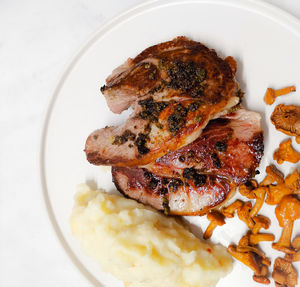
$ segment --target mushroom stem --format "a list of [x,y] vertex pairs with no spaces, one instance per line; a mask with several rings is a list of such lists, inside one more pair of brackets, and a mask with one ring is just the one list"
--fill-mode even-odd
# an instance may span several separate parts
[[288,94],[288,93],[296,91],[296,90],[295,86],[289,86],[284,88],[276,90],[275,91],[275,98],[279,96]]
[[274,235],[272,234],[265,233],[261,233],[259,234],[251,234],[250,237],[250,244],[253,245],[257,245],[259,242],[264,241],[274,241],[275,239]]
[[252,205],[250,201],[246,202],[244,202],[243,206],[239,209],[237,211],[238,216],[240,220],[244,222],[248,227],[250,229],[252,229],[254,226],[254,222],[251,216],[250,215],[250,210],[252,209]]
[[207,218],[210,222],[210,223],[207,228],[203,236],[204,239],[207,239],[211,237],[214,229],[217,227],[215,226],[220,226],[225,224],[224,215],[220,212],[216,210],[209,211],[211,212],[207,214]]
[[217,226],[217,223],[215,221],[211,221],[206,230],[204,234],[203,233],[203,237],[205,240],[210,238],[211,237],[214,230]]
[[264,100],[266,104],[270,105],[274,103],[276,97],[288,94],[288,93],[296,91],[296,90],[295,86],[289,86],[284,88],[276,90],[275,90],[271,88],[268,88],[265,95]]
[[272,248],[283,252],[289,254],[295,253],[295,251],[291,248],[290,243],[291,238],[293,229],[293,221],[287,221],[284,225],[283,227],[281,236],[278,242],[272,244]]
[[251,218],[255,217],[261,208],[264,202],[265,195],[267,192],[268,188],[266,187],[260,187],[253,191],[255,192],[254,193],[256,198],[255,204],[249,213]]

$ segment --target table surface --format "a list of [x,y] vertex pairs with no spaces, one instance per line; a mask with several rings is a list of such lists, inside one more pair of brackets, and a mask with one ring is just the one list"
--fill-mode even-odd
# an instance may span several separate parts
[[[143,1],[139,0],[112,0],[108,1],[100,0],[46,0],[42,1],[34,0],[21,1],[11,0],[0,0],[0,130],[1,134],[0,147],[0,286],[6,287],[35,286],[60,286],[85,287],[91,285],[73,264],[59,242],[49,220],[39,183],[38,163],[39,153],[39,144],[44,114],[59,78],[71,58],[99,27],[109,19],[121,12]],[[267,0],[271,3],[283,9],[300,18],[300,0]]]

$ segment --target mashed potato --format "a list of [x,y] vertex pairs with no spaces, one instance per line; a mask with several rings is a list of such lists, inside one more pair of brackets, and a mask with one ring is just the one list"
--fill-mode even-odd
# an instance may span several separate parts
[[100,190],[92,190],[86,185],[82,183],[76,196],[76,203],[70,221],[72,231],[75,237],[79,240],[84,251],[99,263],[102,269],[112,274],[117,278],[123,281],[126,287],[160,287],[164,286],[177,287],[206,287],[215,286],[219,279],[231,271],[232,267],[232,260],[223,247],[209,245],[202,242],[173,218],[169,218],[156,211],[134,201],[116,195],[112,195]]

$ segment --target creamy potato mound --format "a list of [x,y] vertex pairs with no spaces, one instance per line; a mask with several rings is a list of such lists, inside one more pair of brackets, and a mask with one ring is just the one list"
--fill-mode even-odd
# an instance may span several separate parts
[[124,282],[126,287],[160,287],[164,286],[179,287],[206,287],[215,286],[219,279],[229,273],[232,269],[232,259],[227,253],[224,247],[210,245],[202,242],[180,223],[173,218],[167,217],[160,213],[135,201],[118,196],[109,194],[102,190],[94,190],[82,183],[75,198],[76,201],[70,221],[72,231],[86,253],[98,262],[103,270],[110,273]]

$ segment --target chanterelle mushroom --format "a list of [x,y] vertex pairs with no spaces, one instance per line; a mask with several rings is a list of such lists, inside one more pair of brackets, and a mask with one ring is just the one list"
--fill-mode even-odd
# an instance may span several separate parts
[[233,218],[234,216],[235,211],[239,210],[243,205],[243,202],[241,200],[238,200],[234,201],[234,202],[227,206],[222,208],[222,211],[221,211],[224,216],[228,218]]
[[289,139],[284,141],[279,145],[279,149],[276,150],[273,155],[273,159],[277,161],[278,164],[282,164],[285,160],[286,161],[293,163],[297,163],[300,159],[300,153],[294,150],[291,144],[291,139]]
[[257,234],[260,230],[261,228],[268,229],[271,223],[270,219],[267,217],[260,215],[258,215],[253,218],[253,219],[255,223],[254,228],[253,226],[252,232],[253,234]]
[[244,184],[240,186],[239,187],[239,193],[243,196],[247,197],[249,199],[255,199],[256,197],[253,191],[254,190],[258,187],[258,184],[256,180],[252,179],[251,179]]
[[287,253],[295,253],[295,250],[290,246],[290,242],[293,229],[293,224],[295,220],[300,218],[300,201],[295,197],[291,195],[288,195],[283,197],[283,198],[275,210],[275,213],[280,226],[283,228],[281,236],[278,242],[272,244],[272,247],[277,250]]
[[250,240],[250,244],[253,245],[257,245],[259,242],[264,241],[274,241],[275,237],[273,234],[263,233],[258,233],[256,234],[251,234],[249,240]]
[[295,251],[295,253],[291,254],[286,254],[284,258],[285,259],[290,262],[295,262],[300,261],[300,236],[296,237],[292,242],[292,244],[291,244]]
[[288,195],[293,193],[293,190],[288,187],[285,183],[281,183],[281,184],[274,185],[270,185],[268,188],[267,193],[267,197],[265,202],[270,205],[275,205],[279,203],[284,196]]
[[290,105],[283,105],[281,104],[276,107],[271,116],[271,122],[275,125],[276,129],[288,135],[292,136],[296,136],[296,139],[297,143],[300,143],[300,106]]
[[282,258],[278,257],[275,261],[272,276],[273,280],[283,286],[290,287],[296,286],[298,283],[296,270],[295,269],[290,262]]
[[207,239],[211,237],[214,229],[218,226],[224,225],[225,223],[225,219],[224,215],[220,212],[215,210],[213,210],[209,213],[207,214],[207,218],[210,222],[203,236],[204,239]]
[[238,216],[240,220],[244,222],[248,227],[250,229],[252,229],[254,226],[254,222],[250,215],[250,210],[252,209],[252,205],[250,201],[246,202],[244,202],[243,206],[239,209],[237,211]]
[[284,179],[284,176],[282,172],[277,169],[275,165],[270,165],[265,168],[266,173],[266,176],[262,182],[261,181],[260,186],[265,186],[276,183],[279,184],[279,183],[283,183]]
[[228,253],[230,254],[239,261],[246,265],[250,268],[257,274],[261,273],[260,272],[260,268],[259,264],[255,259],[255,253],[251,252],[238,252],[235,245],[229,245],[227,249]]
[[265,95],[264,100],[266,104],[270,105],[274,103],[276,97],[288,94],[288,93],[296,91],[296,90],[295,86],[289,86],[284,88],[276,90],[275,90],[271,88],[268,88]]
[[265,194],[267,193],[268,189],[267,187],[260,187],[254,190],[253,189],[254,196],[255,194],[255,200],[256,198],[255,204],[250,212],[250,216],[252,217],[256,216],[259,211],[261,208],[264,202]]
[[241,262],[246,265],[254,271],[253,280],[259,283],[266,284],[271,283],[267,277],[269,272],[268,268],[271,264],[270,259],[265,256],[265,254],[258,249],[258,246],[251,246],[251,231],[248,231],[240,240],[238,246],[231,245],[226,249],[232,256]]
[[293,192],[295,194],[299,194],[300,188],[300,173],[298,169],[295,169],[294,172],[287,176],[285,180],[285,185],[289,187]]

